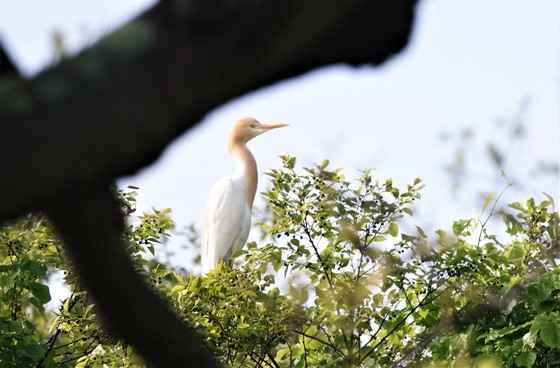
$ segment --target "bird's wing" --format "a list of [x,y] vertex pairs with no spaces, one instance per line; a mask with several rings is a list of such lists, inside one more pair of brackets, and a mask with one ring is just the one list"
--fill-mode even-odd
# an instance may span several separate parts
[[245,188],[240,182],[232,178],[223,178],[216,182],[212,188],[207,200],[201,237],[201,257],[203,273],[205,273],[216,266],[222,259],[228,259],[231,254],[234,250],[242,247],[247,239],[249,233],[251,221],[250,209],[245,199]]

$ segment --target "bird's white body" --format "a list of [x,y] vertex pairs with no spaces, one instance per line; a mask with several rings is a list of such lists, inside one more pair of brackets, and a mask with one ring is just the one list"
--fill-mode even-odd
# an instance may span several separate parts
[[251,225],[251,211],[258,181],[256,161],[253,155],[246,146],[247,142],[256,136],[272,129],[282,127],[288,124],[272,124],[264,125],[252,118],[245,118],[238,122],[228,138],[228,149],[236,163],[236,169],[233,176],[220,179],[215,183],[210,192],[207,200],[201,236],[201,255],[202,273],[205,274],[216,267],[221,260],[229,261],[230,257],[234,250],[242,248],[248,237]]
[[207,201],[204,222],[206,223],[205,230],[203,235],[201,260],[202,264],[202,272],[206,273],[210,270],[216,267],[221,260],[229,259],[234,250],[242,248],[248,237],[250,231],[251,221],[251,209],[245,200],[246,184],[242,178],[238,177],[227,177],[219,180],[215,183],[211,190]]

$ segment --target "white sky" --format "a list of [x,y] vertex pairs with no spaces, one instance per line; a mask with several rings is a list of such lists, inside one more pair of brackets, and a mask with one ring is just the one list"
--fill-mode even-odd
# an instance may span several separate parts
[[[481,203],[477,190],[481,187],[498,195],[503,186],[485,173],[483,155],[474,152],[469,166],[477,175],[462,188],[461,201],[453,201],[450,195],[449,177],[441,167],[453,161],[454,145],[441,140],[442,133],[456,134],[469,126],[478,136],[507,146],[508,140],[496,126],[496,120],[514,118],[522,100],[529,98],[530,104],[523,115],[528,134],[523,143],[508,148],[510,162],[506,174],[520,183],[507,198],[522,201],[528,196],[538,196],[544,191],[560,199],[559,181],[530,176],[532,166],[539,158],[560,162],[560,2],[555,0],[426,0],[420,5],[412,39],[406,50],[381,67],[364,67],[357,69],[341,66],[333,66],[251,93],[211,112],[201,126],[181,137],[168,148],[160,161],[134,177],[121,180],[121,185],[132,184],[140,187],[140,211],[155,207],[172,207],[178,227],[193,223],[200,224],[206,195],[215,179],[232,173],[233,165],[225,150],[225,139],[235,121],[244,116],[254,116],[262,122],[288,122],[290,126],[258,137],[249,144],[257,159],[260,173],[279,166],[278,155],[289,154],[298,157],[300,163],[307,166],[328,157],[335,167],[344,167],[350,177],[359,169],[373,166],[380,181],[392,176],[396,185],[403,187],[415,177],[422,177],[427,187],[417,209],[419,223],[430,228],[450,228],[452,220],[476,215]],[[154,1],[128,0],[113,1],[75,0],[0,0],[0,38],[27,74],[34,74],[54,60],[53,32],[62,32],[69,51],[74,52],[132,17]],[[260,175],[260,191],[266,188],[266,176]],[[264,202],[257,197],[256,207]]]

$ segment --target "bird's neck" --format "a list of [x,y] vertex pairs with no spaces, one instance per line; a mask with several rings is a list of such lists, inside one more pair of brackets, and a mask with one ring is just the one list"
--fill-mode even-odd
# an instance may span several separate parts
[[241,143],[230,148],[230,152],[233,156],[235,160],[236,166],[235,175],[234,173],[235,178],[243,182],[246,193],[246,201],[249,207],[252,208],[256,191],[258,180],[256,160],[251,152],[244,143]]

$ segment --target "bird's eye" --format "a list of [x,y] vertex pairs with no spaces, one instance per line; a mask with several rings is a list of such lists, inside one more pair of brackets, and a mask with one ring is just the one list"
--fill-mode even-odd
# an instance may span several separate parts
[[251,128],[255,128],[258,126],[254,123],[252,123],[248,126]]

